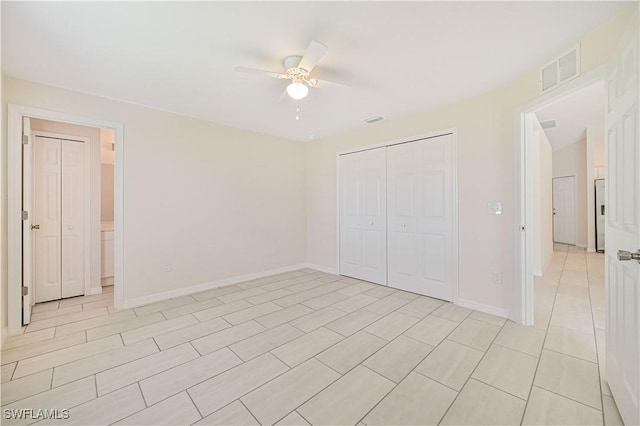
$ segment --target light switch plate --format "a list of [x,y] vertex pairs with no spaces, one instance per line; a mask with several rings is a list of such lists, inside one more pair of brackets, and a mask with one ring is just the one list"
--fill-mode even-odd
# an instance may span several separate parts
[[488,213],[488,214],[493,215],[501,215],[502,213],[502,203],[500,202],[495,202],[491,203],[488,203],[487,207]]

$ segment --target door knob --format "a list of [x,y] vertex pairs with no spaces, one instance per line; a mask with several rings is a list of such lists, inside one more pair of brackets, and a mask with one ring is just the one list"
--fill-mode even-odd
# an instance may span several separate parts
[[619,261],[623,261],[636,260],[640,263],[640,250],[639,250],[635,253],[623,250],[618,250],[617,253],[617,257]]
[[31,225],[30,228],[31,230],[36,229],[40,229],[40,225]]

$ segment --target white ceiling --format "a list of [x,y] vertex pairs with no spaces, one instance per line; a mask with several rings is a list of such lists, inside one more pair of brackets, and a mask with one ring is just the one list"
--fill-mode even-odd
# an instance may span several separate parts
[[605,112],[604,95],[604,84],[600,82],[579,90],[561,99],[554,103],[536,111],[536,115],[539,121],[556,120],[556,127],[544,130],[554,151],[583,139],[586,135],[586,128],[590,127],[596,132],[604,135],[604,116]]
[[[378,114],[388,118],[407,114],[498,88],[553,58],[625,7],[625,2],[257,2],[2,2],[2,67],[6,75],[141,104],[300,141],[327,136],[365,125],[363,118]],[[316,77],[349,83],[353,89],[314,89],[301,103],[300,121],[295,121],[295,104],[277,103],[287,82],[233,72],[234,65],[280,71],[283,57],[303,53],[310,40],[320,41],[330,48],[314,71]]]

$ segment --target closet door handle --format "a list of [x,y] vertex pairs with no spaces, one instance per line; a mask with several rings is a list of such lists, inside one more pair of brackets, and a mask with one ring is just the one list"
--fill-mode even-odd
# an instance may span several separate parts
[[32,230],[36,229],[36,230],[40,229],[40,225],[31,225],[30,228]]

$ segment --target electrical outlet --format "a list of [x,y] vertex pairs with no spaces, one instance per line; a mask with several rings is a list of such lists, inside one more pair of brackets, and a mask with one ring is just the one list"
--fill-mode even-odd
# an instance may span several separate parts
[[495,272],[495,270],[492,274],[493,278],[493,283],[497,285],[501,285],[503,281],[502,273],[500,272]]

